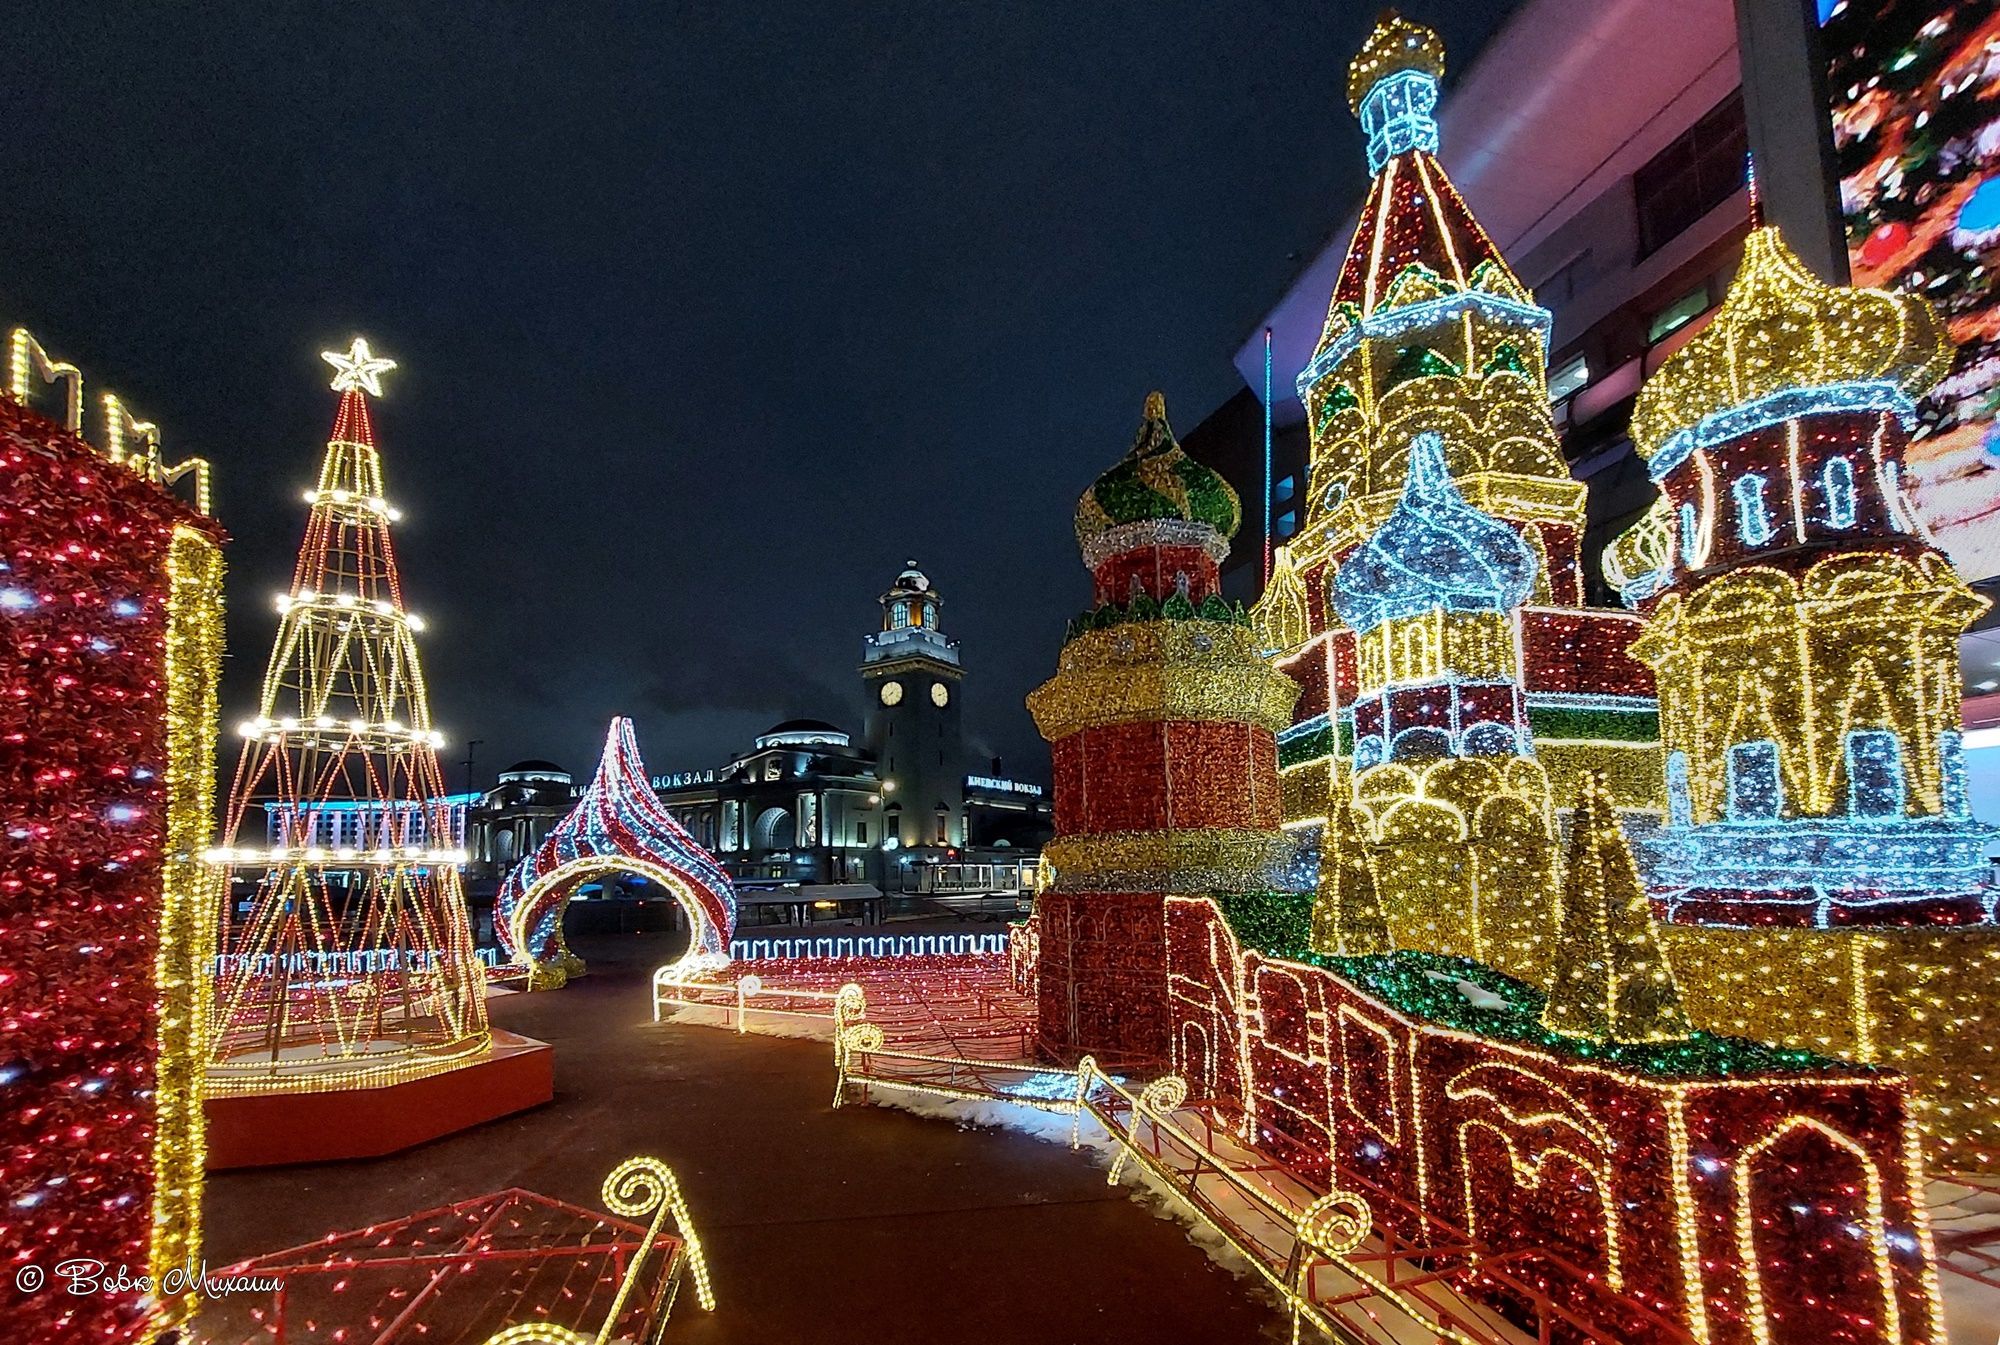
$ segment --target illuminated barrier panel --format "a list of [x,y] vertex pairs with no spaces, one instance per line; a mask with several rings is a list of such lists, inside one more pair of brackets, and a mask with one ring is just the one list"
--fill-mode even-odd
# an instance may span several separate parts
[[[1922,1199],[1923,1167],[1905,1079],[1792,1051],[1709,1035],[1649,1046],[1574,1045],[1540,1028],[1541,994],[1468,960],[1412,953],[1330,961],[1340,972],[1244,951],[1210,900],[1175,896],[1167,908],[1174,1065],[1195,1098],[1217,1098],[1254,1146],[1310,1180],[1368,1192],[1378,1227],[1413,1238],[1419,1218],[1442,1221],[1497,1252],[1542,1249],[1552,1258],[1542,1287],[1575,1314],[1591,1313],[1598,1282],[1706,1345],[1900,1345],[1941,1340],[1935,1261]],[[1611,1338],[1637,1342],[1679,1338],[1629,1324]]]
[[1985,928],[1822,929],[1806,928],[1741,929],[1662,923],[1657,928],[1689,1008],[1702,1026],[1906,1071],[1927,1160],[1940,1171],[1990,1172],[2000,1157],[2000,1106],[1993,1081],[2000,1069],[2000,1010],[1992,989],[2000,978],[2000,930]]
[[958,933],[950,934],[852,936],[780,939],[735,939],[730,943],[730,958],[737,962],[846,958],[883,959],[943,956],[1001,956],[1008,952],[1008,936],[1003,933]]
[[[379,948],[341,952],[294,953],[282,955],[268,953],[251,955],[223,954],[211,959],[210,966],[215,976],[246,974],[269,976],[279,969],[280,958],[285,972],[298,973],[310,970],[321,975],[362,975],[391,970],[425,970],[438,964],[441,956],[433,951],[410,951]],[[475,949],[477,959],[490,969],[500,965],[500,955],[494,948]]]
[[[0,1336],[11,1345],[148,1341],[186,1317],[197,1300],[189,1293],[66,1293],[51,1268],[81,1257],[157,1277],[200,1261],[204,1134],[200,1107],[203,1048],[200,978],[214,946],[213,898],[199,860],[213,806],[217,678],[222,647],[221,528],[162,488],[181,472],[160,465],[157,433],[107,396],[101,450],[84,441],[82,381],[75,368],[50,359],[25,331],[14,332],[8,396],[0,398],[0,737],[7,744],[0,799],[7,837],[0,855],[0,1002],[6,1027],[0,1078],[8,1119],[0,1128],[1,1260],[7,1267]],[[68,393],[62,425],[29,410],[47,380]],[[197,506],[205,504],[206,465],[198,473]]]

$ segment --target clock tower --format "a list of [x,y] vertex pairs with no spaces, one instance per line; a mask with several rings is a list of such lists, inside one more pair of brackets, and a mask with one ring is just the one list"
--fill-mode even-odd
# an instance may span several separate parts
[[881,599],[882,630],[865,637],[861,673],[870,695],[866,742],[875,755],[881,782],[884,841],[904,850],[964,845],[964,750],[958,688],[963,675],[957,642],[944,636],[938,625],[942,599],[912,559]]

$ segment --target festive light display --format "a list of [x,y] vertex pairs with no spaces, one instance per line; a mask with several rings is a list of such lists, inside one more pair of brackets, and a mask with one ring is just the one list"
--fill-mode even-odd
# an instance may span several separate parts
[[[213,809],[217,683],[222,649],[220,528],[166,489],[186,473],[160,470],[157,430],[145,455],[114,454],[83,441],[83,377],[17,329],[7,399],[0,399],[0,725],[10,764],[0,775],[7,853],[0,867],[0,1097],[9,1122],[0,1132],[0,1186],[8,1195],[0,1246],[11,1299],[0,1307],[0,1336],[23,1343],[148,1341],[188,1317],[199,1297],[180,1277],[154,1294],[74,1294],[36,1277],[75,1257],[104,1262],[160,1283],[201,1263],[203,988],[215,937],[212,894],[198,857]],[[65,382],[68,403],[60,426],[30,409],[38,380]],[[108,418],[98,438],[114,442]],[[205,503],[205,464],[196,500]]]
[[1754,230],[1743,266],[1716,318],[1664,364],[1639,395],[1633,435],[1663,493],[1660,503],[1609,552],[1607,571],[1648,622],[1633,652],[1657,669],[1669,824],[1649,847],[1667,948],[1696,1022],[1908,1070],[1933,1160],[1976,1170],[2000,1157],[2000,1103],[1994,1096],[1996,1029],[1987,984],[2000,953],[1985,852],[1990,833],[1969,816],[1959,714],[1958,635],[1985,607],[1932,544],[1904,493],[1901,468],[1918,399],[1949,364],[1951,351],[1926,303],[1910,294],[1827,286],[1804,269],[1772,228]]
[[505,950],[529,971],[532,988],[557,988],[584,967],[569,950],[562,936],[561,917],[576,888],[587,880],[624,872],[642,877],[671,891],[689,915],[691,934],[683,970],[727,964],[736,916],[734,889],[726,872],[672,817],[650,785],[629,718],[618,717],[611,722],[597,773],[575,807],[505,879],[495,901],[495,932]]
[[1650,904],[1622,830],[1598,780],[1587,776],[1571,819],[1570,849],[1563,876],[1561,926],[1542,1023],[1553,1031],[1598,1041],[1643,1042],[1684,1040],[1690,1035],[1673,973],[1655,935]]
[[[256,717],[242,727],[243,747],[219,846],[209,853],[224,886],[222,942],[228,954],[217,977],[209,1085],[213,1092],[314,1091],[388,1084],[462,1064],[488,1047],[484,971],[475,952],[454,853],[434,841],[450,835],[449,812],[415,641],[421,623],[404,608],[366,394],[392,365],[357,339],[348,353],[327,352],[341,396],[290,591],[279,598],[280,622]],[[346,845],[332,839],[330,802],[380,801],[383,832]],[[322,966],[351,964],[324,956],[379,951],[387,956],[349,974],[326,974]],[[267,804],[275,802],[281,822],[278,847],[242,844],[266,828]],[[229,884],[254,875],[256,887],[243,914]]]
[[[1387,739],[1356,724],[1363,672],[1387,687],[1388,634],[1365,646],[1334,606],[1338,577],[1397,509],[1415,462],[1439,462],[1465,506],[1515,532],[1534,561],[1532,584],[1504,621],[1434,620],[1429,631],[1408,633],[1403,659],[1443,648],[1447,625],[1500,661],[1509,658],[1541,769],[1565,802],[1585,774],[1603,773],[1618,808],[1637,813],[1661,808],[1660,765],[1650,672],[1625,653],[1638,625],[1628,615],[1582,608],[1581,559],[1585,489],[1569,476],[1548,404],[1545,367],[1551,318],[1514,275],[1437,162],[1438,129],[1433,118],[1445,53],[1434,31],[1392,15],[1378,26],[1349,70],[1348,101],[1367,133],[1373,184],[1333,293],[1319,348],[1297,381],[1313,444],[1303,528],[1279,557],[1254,615],[1262,644],[1303,688],[1281,764],[1285,822],[1306,854],[1319,846],[1333,796],[1349,789],[1351,776],[1386,759]],[[1400,546],[1401,563],[1424,567],[1420,544]],[[1566,702],[1591,697],[1593,716],[1579,718]]]
[[1393,945],[1366,850],[1366,838],[1356,823],[1353,809],[1344,798],[1336,802],[1336,812],[1325,832],[1318,890],[1312,911],[1310,942],[1312,952],[1333,956],[1365,956],[1389,951]]
[[[640,1157],[623,1161],[602,1183],[610,1217],[516,1187],[325,1237],[230,1266],[215,1276],[233,1289],[204,1309],[200,1338],[209,1345],[344,1345],[355,1340],[446,1339],[465,1345],[488,1341],[574,1343],[659,1340],[689,1278],[704,1311],[716,1308],[707,1263],[674,1172],[656,1158]],[[598,1325],[592,1334],[579,1334],[566,1321]]]
[[[1408,951],[1306,964],[1242,948],[1210,899],[1168,897],[1174,1071],[1285,1170],[1364,1196],[1377,1226],[1414,1247],[1439,1236],[1426,1221],[1475,1237],[1491,1261],[1532,1267],[1514,1284],[1472,1282],[1467,1291],[1519,1306],[1524,1288],[1555,1301],[1579,1339],[1769,1345],[1815,1342],[1940,1342],[1943,1329],[1913,1124],[1901,1080],[1801,1052],[1693,1031],[1676,1039],[1630,1041],[1549,1031],[1541,993],[1471,960]],[[1612,822],[1601,794],[1588,805],[1601,826]]]
[[1260,658],[1255,633],[1220,602],[1218,569],[1241,515],[1228,483],[1184,454],[1167,423],[1162,396],[1150,395],[1132,449],[1086,491],[1077,509],[1076,533],[1095,581],[1099,611],[1121,602],[1118,620],[1070,632],[1057,675],[1028,697],[1039,731],[1052,743],[1056,837],[1043,851],[1057,877],[1036,902],[1043,1042],[1048,1051],[1067,1060],[1087,1050],[1111,1062],[1160,1057],[1166,1051],[1162,894],[1185,891],[1263,892],[1280,884],[1293,848],[1279,827],[1275,732],[1289,722],[1297,688]]

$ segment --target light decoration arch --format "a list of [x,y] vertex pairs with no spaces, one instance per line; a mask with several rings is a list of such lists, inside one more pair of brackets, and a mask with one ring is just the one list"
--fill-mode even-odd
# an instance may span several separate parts
[[612,719],[597,774],[569,815],[552,830],[539,848],[508,873],[495,902],[495,934],[506,954],[529,972],[532,987],[555,988],[582,969],[582,962],[567,948],[560,926],[571,895],[587,880],[621,873],[640,877],[668,889],[689,915],[692,936],[682,962],[726,963],[737,909],[732,882],[724,870],[671,815],[651,788],[629,718]]

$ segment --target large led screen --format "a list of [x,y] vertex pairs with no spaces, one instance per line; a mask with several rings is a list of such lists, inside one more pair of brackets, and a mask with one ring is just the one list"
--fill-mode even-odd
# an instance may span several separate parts
[[1836,146],[1852,268],[1856,283],[1907,288],[1925,295],[1944,316],[1960,350],[1949,377],[1921,407],[1924,422],[1908,461],[1919,508],[1964,576],[1976,580],[2000,575],[2000,268],[2000,7],[1987,0],[1820,0]]

